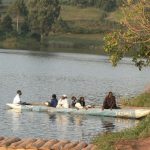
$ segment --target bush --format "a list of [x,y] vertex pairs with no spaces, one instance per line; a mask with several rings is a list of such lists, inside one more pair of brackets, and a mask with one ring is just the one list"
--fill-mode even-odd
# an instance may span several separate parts
[[12,21],[12,18],[8,15],[6,15],[3,19],[1,25],[1,29],[4,31],[2,32],[9,33],[13,31]]
[[26,21],[22,23],[21,26],[21,35],[23,35],[23,36],[28,34],[30,31],[30,29],[28,23]]
[[7,49],[15,49],[17,46],[17,39],[15,37],[11,37],[6,39],[2,42],[2,47],[3,47]]
[[59,33],[65,32],[69,32],[70,30],[70,28],[66,21],[65,21],[60,18],[58,21],[55,21],[57,22],[53,25],[52,30],[54,33],[58,33],[61,32]]
[[38,33],[29,33],[28,35],[29,37],[34,39],[38,41],[39,43],[41,40],[41,35]]

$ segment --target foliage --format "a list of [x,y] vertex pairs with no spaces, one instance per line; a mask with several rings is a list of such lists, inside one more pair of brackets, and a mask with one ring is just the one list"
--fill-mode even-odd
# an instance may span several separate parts
[[29,24],[27,20],[25,20],[21,25],[21,35],[25,35],[29,33],[30,31]]
[[[41,37],[49,35],[50,39],[50,41],[46,40],[48,44],[50,43],[49,47],[54,46],[61,48],[83,48],[88,49],[86,50],[91,49],[91,53],[104,54],[104,52],[102,51],[98,51],[98,47],[100,49],[103,44],[102,39],[103,34],[108,30],[112,30],[116,26],[115,22],[110,21],[104,19],[108,16],[110,15],[105,11],[99,9],[101,5],[98,5],[99,2],[104,0],[89,0],[83,1],[85,2],[87,6],[85,6],[83,2],[79,2],[83,0],[77,1],[83,6],[73,3],[77,0],[62,0],[67,6],[62,4],[60,12],[60,17],[56,18],[54,22],[55,23],[50,24],[49,29],[46,29],[46,28],[42,26],[42,20],[39,18],[45,18],[41,16],[48,16],[46,15],[48,14],[44,15],[45,11],[40,10],[45,6],[42,6],[42,1],[41,3],[37,0],[24,0],[24,3],[28,13],[24,16],[22,13],[17,17],[16,9],[11,11],[11,16],[13,19],[13,27],[16,28],[17,22],[16,22],[18,19],[18,34],[17,32],[15,36],[24,38],[34,38],[32,39],[39,42],[41,39]],[[6,7],[3,8],[2,13],[2,18],[5,12],[6,13],[7,13],[7,9],[9,5],[13,5],[15,4],[16,0],[5,0],[7,1],[3,1]],[[42,28],[45,28],[45,32],[43,35],[42,32]],[[33,12],[31,16],[31,12],[29,15],[29,11]],[[57,38],[53,39],[56,34]],[[32,2],[32,6],[28,6]],[[82,37],[86,38],[84,39],[86,40],[82,40]],[[28,46],[27,44],[26,49],[28,49],[29,45]],[[105,0],[103,1],[107,2],[103,4],[105,4],[108,2]],[[21,1],[23,0],[17,1],[21,3]],[[17,41],[21,43],[21,40]],[[48,0],[52,2],[53,4],[52,0]],[[36,6],[38,6],[39,7],[37,9]],[[60,37],[59,39],[60,35],[61,33],[61,39]],[[73,6],[68,6],[68,5],[72,5]],[[37,15],[38,19],[36,20]],[[92,39],[93,40],[88,40],[88,39]],[[46,18],[50,19],[50,17]],[[1,43],[4,41],[0,41]],[[39,6],[40,4],[42,7]],[[65,37],[70,36],[67,38]],[[118,6],[118,1],[117,4]]]
[[[106,150],[113,150],[114,148],[114,144],[121,140],[128,140],[140,138],[149,137],[150,135],[150,115],[145,118],[135,127],[131,129],[127,129],[123,131],[115,133],[109,133],[99,136],[96,137],[93,141],[93,143],[97,145],[99,149]],[[139,107],[145,106],[150,107],[150,101],[149,103],[150,95],[150,94],[146,93],[144,93],[134,98],[132,103],[132,100],[129,100],[131,101],[125,104],[128,106],[141,106]]]
[[67,21],[62,20],[61,16],[55,23],[52,27],[52,29],[53,33],[57,33],[62,32],[60,33],[64,32],[62,33],[70,31],[70,27],[68,26]]
[[150,1],[148,0],[143,0],[137,1],[139,2],[135,4],[131,3],[133,1],[131,0],[130,0],[128,4],[123,8],[124,18],[122,22],[124,26],[122,30],[107,34],[104,39],[105,43],[105,48],[104,46],[105,51],[109,54],[111,63],[115,66],[117,65],[118,61],[120,61],[128,52],[132,53],[132,60],[139,69],[140,71],[142,67],[147,66],[150,64]]
[[30,33],[29,36],[30,37],[33,39],[34,39],[39,42],[40,42],[41,38],[40,34],[38,33]]
[[115,133],[110,133],[104,134],[100,136],[97,136],[93,141],[93,143],[97,145],[98,149],[99,150],[112,150],[116,149],[114,147],[116,146],[114,146],[118,141],[123,140],[131,140],[140,138],[149,137],[150,135],[150,115],[148,116],[141,121],[138,125],[138,126],[135,127],[131,129],[127,129],[123,131]]
[[12,18],[8,15],[6,15],[3,19],[1,24],[1,28],[3,32],[8,33],[13,31],[12,20]]
[[16,16],[16,29],[18,33],[19,30],[19,20],[21,16],[25,16],[23,17],[27,16],[28,12],[27,8],[25,4],[24,0],[15,0],[15,2],[11,5],[10,6],[9,10],[10,9],[9,11],[12,13]]
[[97,7],[106,11],[112,11],[116,9],[116,8],[122,4],[123,0],[108,0],[110,1],[104,0],[60,0],[61,5],[62,4],[73,5],[83,7],[90,7],[92,6]]
[[125,99],[126,100],[122,100],[122,104],[126,106],[130,106],[145,107],[150,107],[150,93],[144,93],[134,98],[131,98],[127,100]]
[[11,48],[11,49],[15,49],[16,48],[18,43],[17,42],[17,38],[15,37],[6,37],[8,38],[3,41],[2,46],[8,49]]
[[28,49],[36,50],[40,50],[40,42],[35,39],[31,38],[29,38],[31,37],[27,35],[26,37],[7,37],[7,38],[3,40],[3,42],[0,41],[0,45],[2,48],[13,49],[20,49],[18,50],[22,49],[23,51],[23,49],[27,50]]
[[28,17],[30,25],[31,30],[34,32],[39,32],[41,35],[41,37],[46,36],[48,36],[49,33],[53,24],[59,16],[60,11],[60,7],[59,2],[58,0],[28,0],[27,3],[28,10],[29,12]]

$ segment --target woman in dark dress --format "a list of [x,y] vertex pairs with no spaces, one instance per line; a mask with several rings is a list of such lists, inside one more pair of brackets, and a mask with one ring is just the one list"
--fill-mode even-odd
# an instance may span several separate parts
[[106,96],[104,101],[103,104],[102,109],[117,109],[116,100],[116,99],[112,92],[109,92],[107,96]]
[[82,107],[85,107],[85,101],[84,97],[80,97],[79,102],[80,103]]

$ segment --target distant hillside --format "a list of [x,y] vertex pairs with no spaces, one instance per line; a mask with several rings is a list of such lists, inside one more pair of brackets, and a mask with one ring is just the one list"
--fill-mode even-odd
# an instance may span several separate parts
[[[105,11],[102,9],[94,5],[83,7],[69,3],[65,3],[68,2],[75,1],[73,0],[64,0],[61,4],[61,9],[60,16],[58,20],[53,26],[51,31],[49,34],[48,40],[47,42],[48,48],[65,48],[71,49],[69,48],[76,49],[85,49],[86,52],[89,49],[92,54],[94,50],[97,53],[104,53],[102,49],[103,49],[103,38],[105,34],[119,27],[118,18],[121,16],[118,16],[119,12],[117,7],[115,11]],[[28,42],[32,41],[32,45],[36,47],[31,49],[38,49],[36,48],[41,47],[37,43],[33,44],[34,43],[32,39],[25,39],[21,40],[11,39],[7,38],[4,42],[0,42],[0,47],[4,48],[9,45],[13,45],[15,46],[13,47],[11,46],[6,48],[11,48],[18,49],[16,48],[25,49],[30,49]],[[4,5],[16,1],[14,0],[2,0]],[[6,14],[7,10],[7,6],[5,6],[2,12],[2,9],[0,10],[2,13],[2,17]],[[13,16],[13,21],[17,20]],[[107,1],[105,0],[99,0],[96,2],[101,1]],[[15,21],[14,23],[14,27],[16,25]],[[85,0],[88,1],[93,1],[91,0]],[[21,23],[21,18],[20,21]]]

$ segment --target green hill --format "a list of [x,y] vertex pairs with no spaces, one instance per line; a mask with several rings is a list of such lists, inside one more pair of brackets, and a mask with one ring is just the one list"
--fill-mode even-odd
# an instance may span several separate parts
[[[113,12],[109,13],[97,7],[82,7],[70,5],[61,5],[61,10],[59,19],[56,23],[52,28],[52,32],[49,34],[48,43],[48,48],[60,48],[85,49],[89,50],[88,49],[94,53],[103,53],[103,38],[104,34],[111,31],[119,25],[115,22],[116,13]],[[8,4],[16,0],[3,0],[4,4]],[[20,45],[29,45],[23,42],[24,43]],[[26,50],[26,47],[22,47],[25,48]]]

